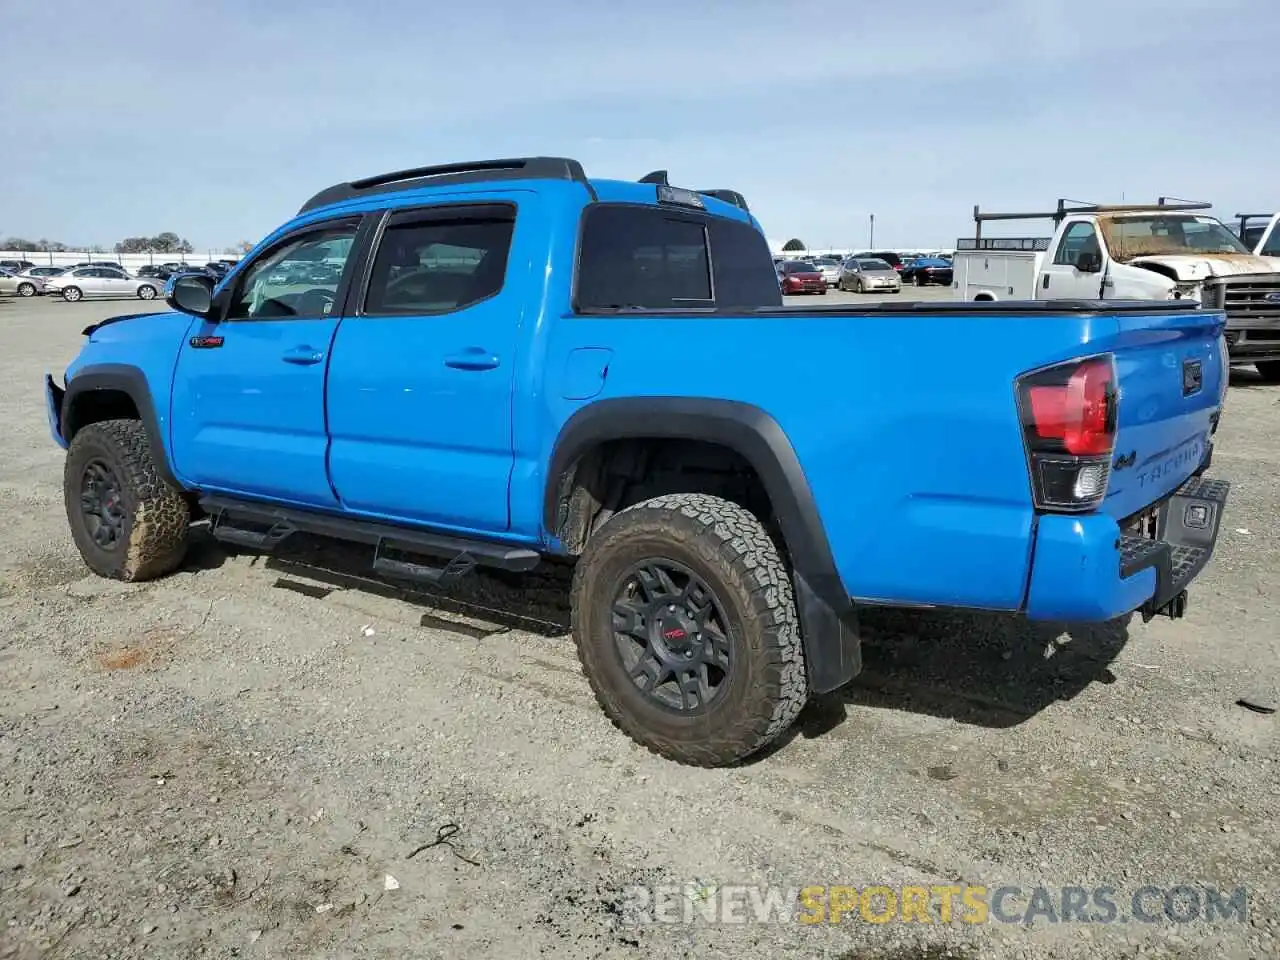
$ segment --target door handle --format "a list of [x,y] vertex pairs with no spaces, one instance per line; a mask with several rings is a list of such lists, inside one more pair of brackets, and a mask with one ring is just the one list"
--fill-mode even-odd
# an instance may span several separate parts
[[311,365],[321,362],[324,358],[324,353],[306,345],[300,345],[289,350],[283,355],[283,359],[287,362],[300,365]]
[[1042,276],[1042,289],[1048,289],[1050,282],[1050,274],[1047,273]]
[[477,347],[470,347],[461,353],[452,355],[445,359],[445,365],[451,368],[470,371],[479,371],[493,369],[499,366],[500,362],[499,358],[483,348]]

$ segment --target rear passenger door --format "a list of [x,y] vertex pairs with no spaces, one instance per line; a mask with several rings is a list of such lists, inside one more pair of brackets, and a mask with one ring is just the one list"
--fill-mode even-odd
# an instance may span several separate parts
[[345,509],[375,517],[481,533],[505,532],[510,525],[508,494],[513,463],[512,394],[521,324],[537,320],[524,312],[542,299],[531,295],[535,282],[545,284],[545,270],[532,271],[539,258],[545,268],[547,226],[540,222],[538,196],[530,191],[505,191],[466,201],[388,211],[364,266],[364,290],[342,321],[335,338],[327,385],[330,477]]

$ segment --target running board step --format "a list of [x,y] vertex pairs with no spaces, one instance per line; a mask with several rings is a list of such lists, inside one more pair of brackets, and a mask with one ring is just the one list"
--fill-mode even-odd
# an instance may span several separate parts
[[[540,561],[540,554],[528,548],[323,513],[210,495],[200,498],[200,505],[212,521],[211,534],[218,540],[254,549],[269,551],[294,533],[303,533],[375,546],[374,571],[405,578],[437,583],[449,582],[469,573],[477,566],[493,567],[517,572],[532,570]],[[447,564],[439,567],[384,556],[383,551],[390,549],[398,552],[447,559]]]
[[460,553],[442,567],[436,567],[405,560],[376,556],[373,565],[374,571],[385,576],[442,585],[452,583],[472,573],[477,565],[475,559],[466,553]]

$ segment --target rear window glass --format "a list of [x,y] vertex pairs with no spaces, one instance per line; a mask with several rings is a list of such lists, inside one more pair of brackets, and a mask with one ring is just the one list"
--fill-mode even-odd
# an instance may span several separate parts
[[712,305],[712,289],[705,223],[698,219],[681,217],[660,208],[614,206],[601,206],[590,209],[586,216],[581,243],[577,295],[579,309],[649,308],[657,309]]
[[640,308],[657,310],[695,307],[744,308],[779,306],[781,298],[767,241],[750,223],[706,214],[639,205],[603,204],[589,208],[585,216],[578,270],[576,305],[579,310]]

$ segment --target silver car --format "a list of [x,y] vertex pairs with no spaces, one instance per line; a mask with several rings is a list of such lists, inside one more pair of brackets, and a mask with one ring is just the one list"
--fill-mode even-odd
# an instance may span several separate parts
[[879,292],[900,293],[902,288],[901,276],[887,261],[871,258],[851,258],[842,265],[838,283],[839,290],[861,293]]
[[841,269],[841,264],[839,259],[834,257],[820,257],[813,260],[814,265],[822,275],[829,287],[834,287],[838,286]]
[[30,277],[16,273],[4,268],[0,268],[0,294],[15,294],[22,297],[31,297],[43,292],[43,281],[38,278]]
[[65,300],[74,302],[89,297],[136,297],[143,300],[155,299],[161,291],[161,283],[157,280],[132,277],[120,270],[104,267],[89,266],[71,270],[64,274],[49,279],[46,283],[46,290],[51,293],[59,293]]

